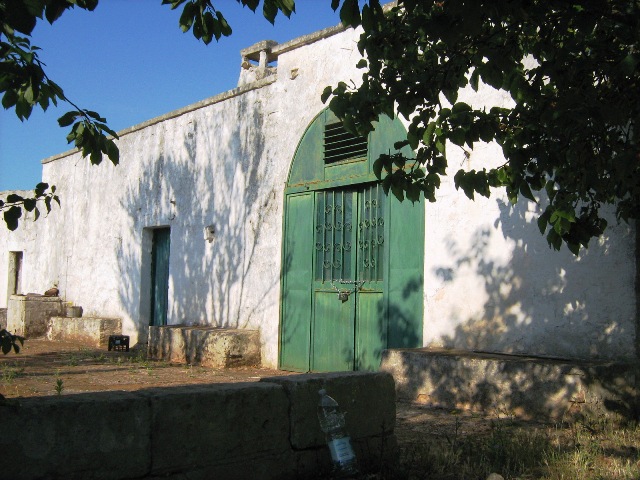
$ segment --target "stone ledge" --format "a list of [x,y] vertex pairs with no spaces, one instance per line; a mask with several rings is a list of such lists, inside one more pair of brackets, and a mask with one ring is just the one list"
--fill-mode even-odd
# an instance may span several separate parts
[[639,391],[640,365],[572,361],[563,359],[528,357],[513,355],[425,349],[400,349],[388,350],[383,353],[381,369],[393,375],[398,398],[440,407],[513,414],[523,418],[536,418],[544,420],[554,420],[569,419],[587,415],[608,416],[620,415],[625,418],[640,418]]
[[122,333],[122,319],[114,318],[82,317],[52,317],[49,322],[46,336],[48,340],[67,341],[72,341],[98,347],[108,347],[108,339],[110,335],[116,335]]
[[183,363],[216,368],[227,368],[243,366],[256,366],[261,364],[260,341],[259,330],[227,329],[215,327],[201,326],[169,325],[167,326],[149,326],[148,358],[178,363]]

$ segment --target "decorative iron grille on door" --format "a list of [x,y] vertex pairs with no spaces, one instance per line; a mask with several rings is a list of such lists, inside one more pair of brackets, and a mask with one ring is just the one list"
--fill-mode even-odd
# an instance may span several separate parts
[[[383,189],[378,183],[361,188],[357,191],[344,189],[323,191],[318,193],[316,206],[315,243],[316,259],[315,280],[323,282],[356,281],[382,281],[384,268],[384,231],[385,199]],[[354,259],[357,266],[357,273],[353,269]]]

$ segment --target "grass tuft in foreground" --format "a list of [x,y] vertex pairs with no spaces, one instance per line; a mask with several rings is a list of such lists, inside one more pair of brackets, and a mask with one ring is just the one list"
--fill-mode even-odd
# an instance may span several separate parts
[[640,479],[640,426],[636,424],[616,425],[610,422],[588,423],[584,422],[567,425],[543,426],[519,425],[515,422],[507,423],[495,422],[488,433],[461,435],[458,422],[453,431],[443,436],[429,437],[427,433],[421,441],[401,446],[399,467],[394,473],[383,478],[398,479],[461,480],[485,480],[490,473],[498,473],[508,480],[635,480]]

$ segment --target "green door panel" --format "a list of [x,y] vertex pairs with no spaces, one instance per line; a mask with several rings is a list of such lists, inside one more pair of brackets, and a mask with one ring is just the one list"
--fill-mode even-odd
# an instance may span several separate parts
[[389,327],[388,348],[414,348],[422,346],[422,333],[424,302],[423,291],[424,257],[424,200],[414,203],[407,200],[400,202],[390,194],[390,207],[391,211],[389,216],[391,241],[389,243],[388,309]]
[[153,230],[151,273],[152,277],[151,286],[151,325],[160,326],[167,324],[168,301],[169,271],[170,241],[170,228],[159,228]]
[[325,371],[349,371],[354,369],[354,299],[350,298],[344,302],[339,299],[336,292],[328,290],[315,292],[314,304],[315,308],[314,313],[313,338],[312,349],[313,349],[311,370],[320,372]]
[[380,366],[382,351],[387,348],[387,320],[384,309],[384,296],[382,291],[373,291],[361,290],[357,295],[357,300],[356,351],[357,359],[356,364],[357,370],[377,371]]
[[281,368],[294,371],[308,371],[310,358],[311,302],[312,264],[313,246],[313,194],[303,194],[301,195],[289,195],[286,199],[286,211],[283,262],[282,303],[281,316],[280,349],[280,358]]

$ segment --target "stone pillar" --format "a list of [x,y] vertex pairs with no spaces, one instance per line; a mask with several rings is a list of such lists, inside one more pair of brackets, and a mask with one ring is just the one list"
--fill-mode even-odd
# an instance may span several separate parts
[[49,319],[54,316],[61,316],[63,311],[63,301],[58,297],[50,297],[31,294],[26,295],[14,295],[10,296],[8,304],[7,323],[7,330],[12,333],[27,338],[43,337],[47,332]]

